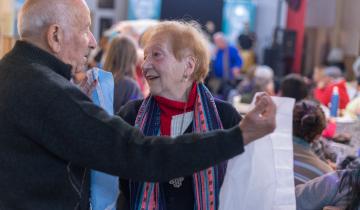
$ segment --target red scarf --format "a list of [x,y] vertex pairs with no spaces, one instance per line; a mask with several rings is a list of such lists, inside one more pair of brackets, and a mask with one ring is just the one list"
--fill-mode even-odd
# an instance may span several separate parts
[[194,83],[191,90],[189,94],[188,100],[187,102],[183,102],[171,100],[160,96],[154,96],[154,98],[158,104],[160,109],[160,127],[161,135],[164,136],[170,136],[171,134],[171,123],[172,117],[176,115],[183,114],[185,109],[185,113],[194,110],[194,106],[196,99],[197,93],[197,89],[195,83]]

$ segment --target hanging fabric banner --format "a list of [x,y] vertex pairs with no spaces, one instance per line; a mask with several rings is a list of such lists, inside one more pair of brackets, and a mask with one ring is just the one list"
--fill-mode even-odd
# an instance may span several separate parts
[[253,32],[255,27],[255,23],[256,7],[254,3],[250,1],[242,0],[225,0],[223,10],[223,31],[226,36],[230,42],[235,43],[238,35],[244,31],[245,25],[249,25],[249,30]]

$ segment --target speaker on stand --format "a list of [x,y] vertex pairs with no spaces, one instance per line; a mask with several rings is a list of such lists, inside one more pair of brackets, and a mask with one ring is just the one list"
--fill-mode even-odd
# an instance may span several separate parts
[[275,76],[281,78],[286,75],[292,72],[292,65],[294,60],[295,52],[296,36],[296,32],[292,30],[276,28],[274,32],[273,43],[271,47],[264,50],[264,65],[270,66],[274,71]]

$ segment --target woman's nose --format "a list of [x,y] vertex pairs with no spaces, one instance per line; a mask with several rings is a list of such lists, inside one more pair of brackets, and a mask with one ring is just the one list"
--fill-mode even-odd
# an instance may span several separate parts
[[152,66],[152,64],[150,60],[152,59],[146,58],[145,58],[141,66],[143,73],[146,73],[147,69],[150,69]]

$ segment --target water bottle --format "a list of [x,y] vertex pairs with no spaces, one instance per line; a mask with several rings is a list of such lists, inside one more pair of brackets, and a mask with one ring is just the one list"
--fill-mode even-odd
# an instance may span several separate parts
[[339,91],[337,86],[335,86],[334,88],[333,86],[331,101],[330,112],[330,116],[333,117],[337,117],[337,115],[339,104]]

